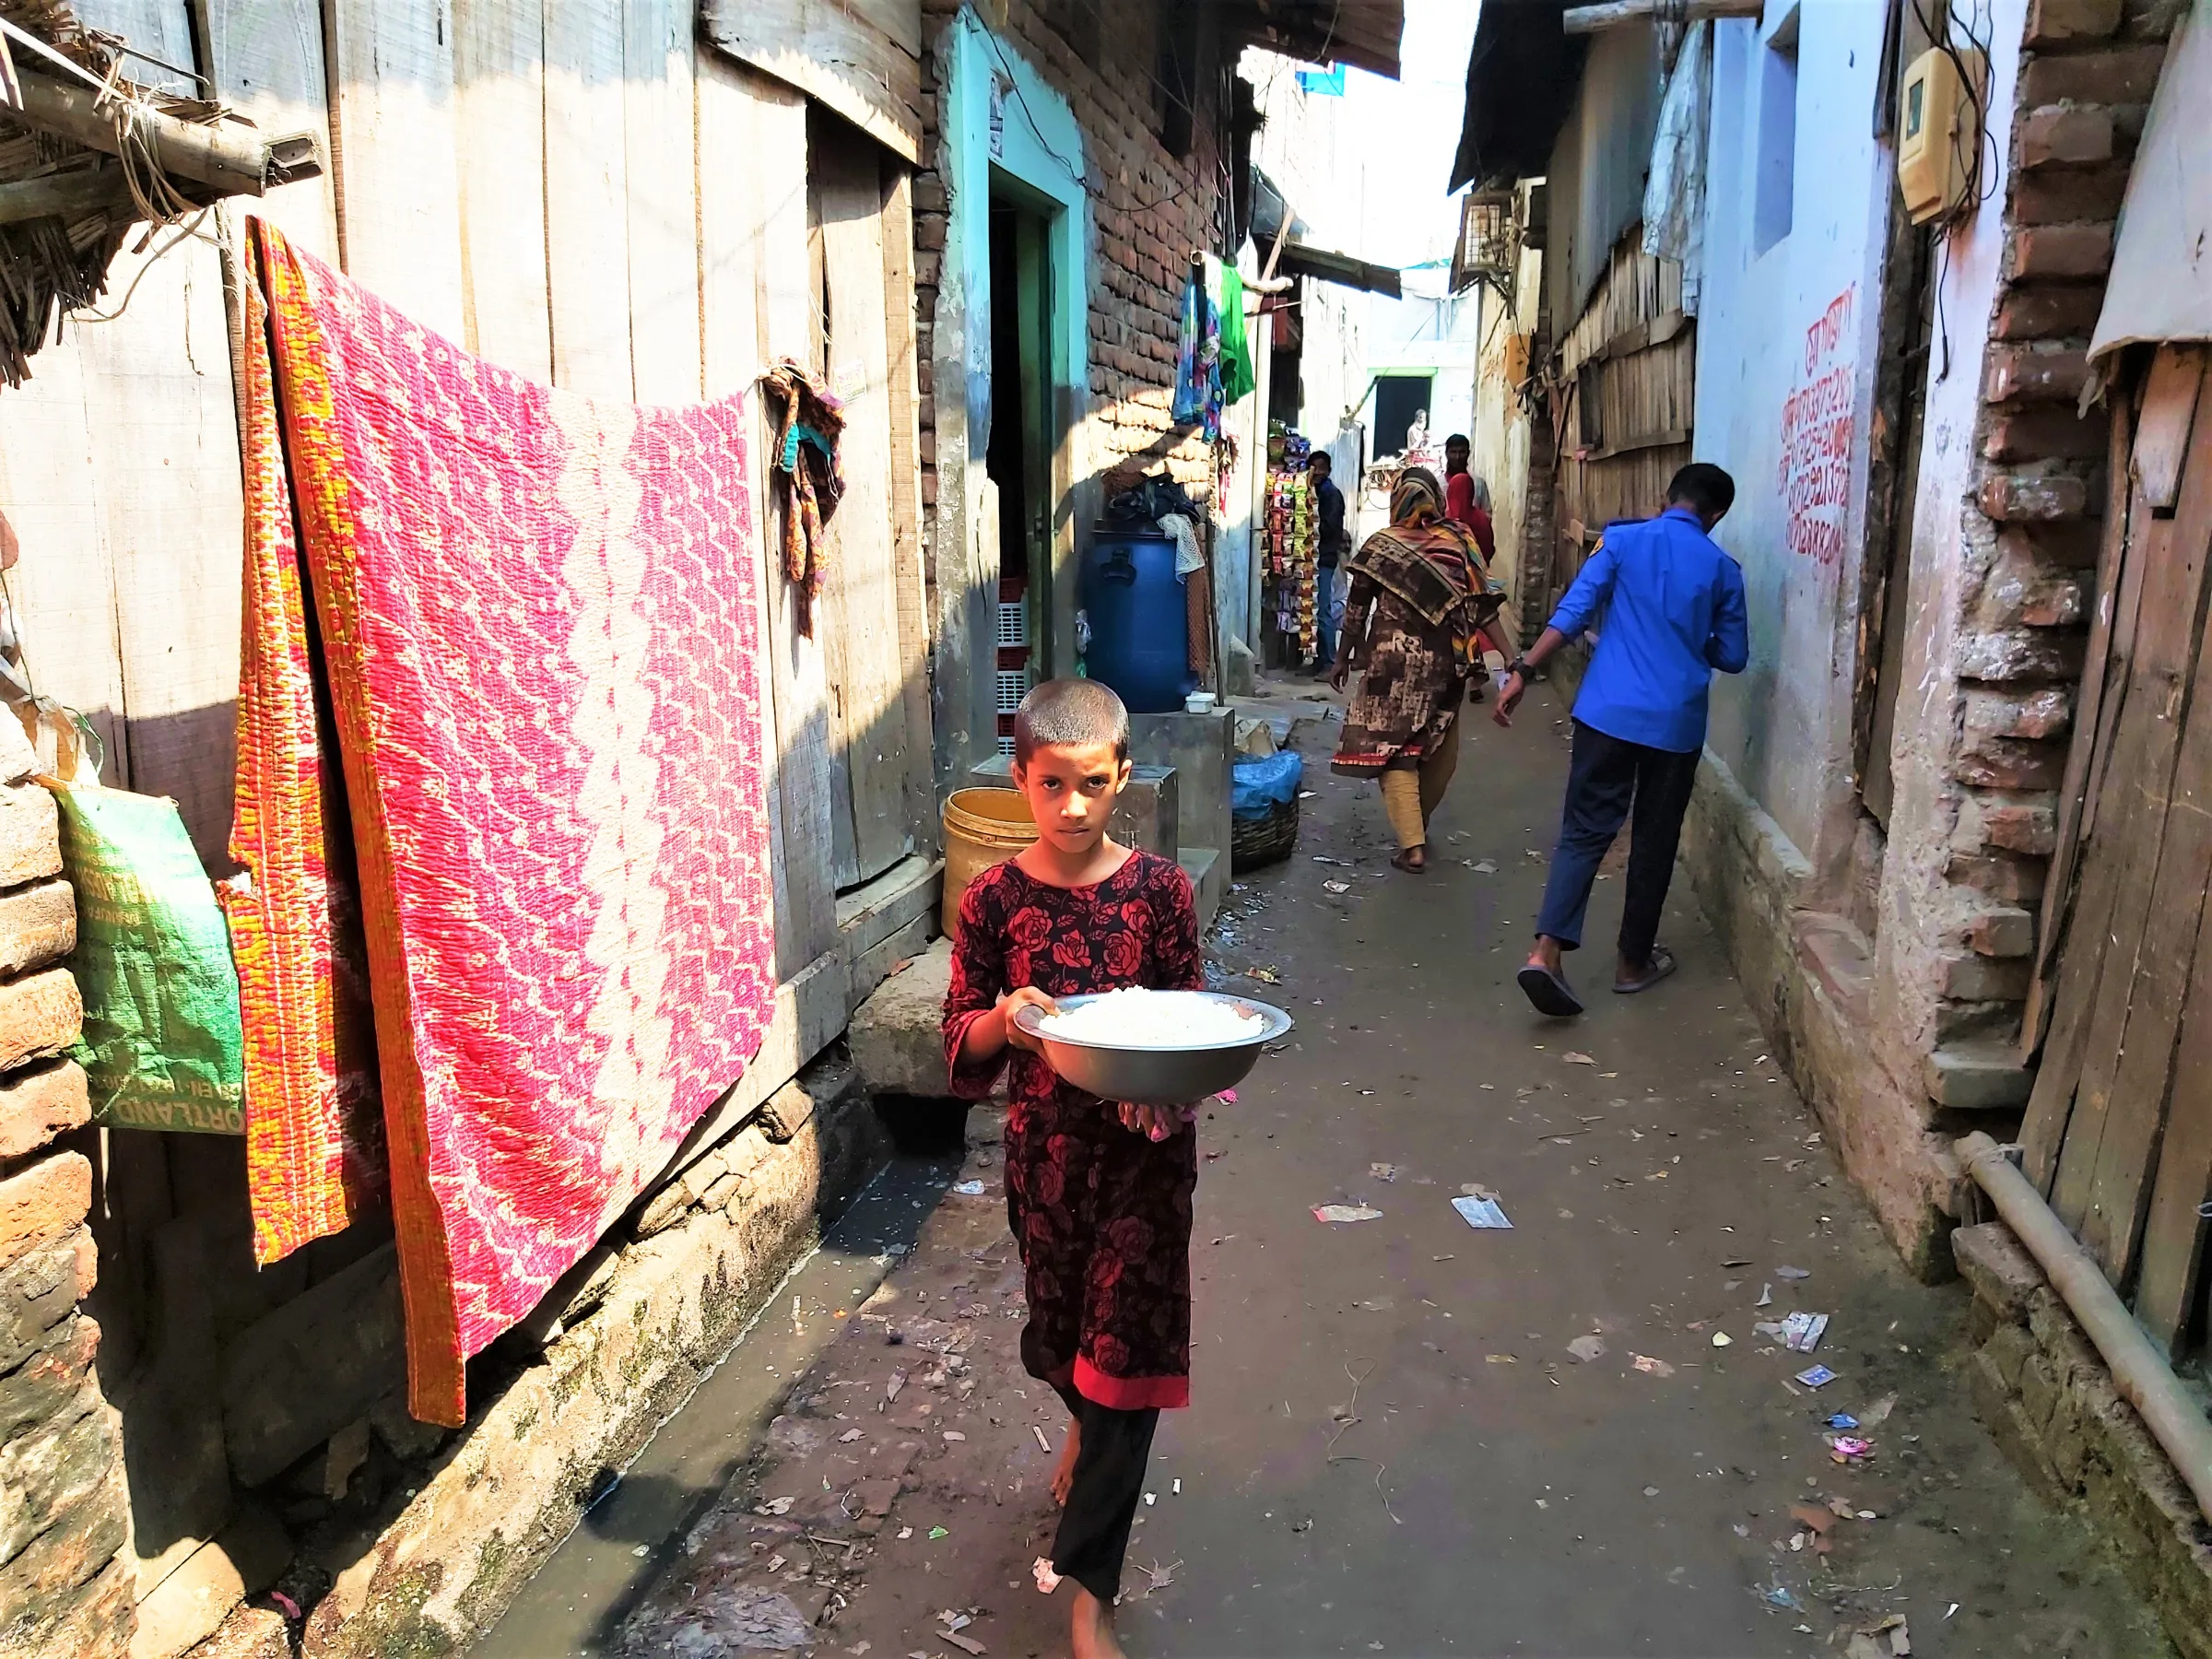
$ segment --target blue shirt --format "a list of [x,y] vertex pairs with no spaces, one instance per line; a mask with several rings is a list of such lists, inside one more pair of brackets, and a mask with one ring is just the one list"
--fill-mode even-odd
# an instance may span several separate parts
[[1712,672],[1739,673],[1749,658],[1745,588],[1740,566],[1709,537],[1695,512],[1676,506],[1655,520],[1609,524],[1550,620],[1550,627],[1571,640],[1602,616],[1601,633],[1574,707],[1576,720],[1625,741],[1679,753],[1702,748]]

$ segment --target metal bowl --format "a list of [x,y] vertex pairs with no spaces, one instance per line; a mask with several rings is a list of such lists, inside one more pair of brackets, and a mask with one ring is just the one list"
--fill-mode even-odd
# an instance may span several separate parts
[[[1118,1047],[1056,1037],[1041,1028],[1045,1014],[1033,1005],[1025,1006],[1015,1014],[1014,1022],[1041,1043],[1047,1063],[1065,1082],[1110,1100],[1155,1105],[1191,1104],[1238,1084],[1251,1072],[1264,1046],[1280,1038],[1293,1027],[1292,1018],[1279,1008],[1240,996],[1212,992],[1174,992],[1231,1006],[1244,1016],[1258,1015],[1264,1023],[1255,1034],[1227,1042],[1186,1048]],[[1057,1006],[1065,1013],[1100,999],[1097,994],[1057,998]]]

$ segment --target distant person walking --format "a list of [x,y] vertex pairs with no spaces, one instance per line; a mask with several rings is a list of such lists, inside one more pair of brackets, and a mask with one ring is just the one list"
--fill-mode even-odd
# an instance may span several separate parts
[[1495,619],[1504,597],[1465,531],[1442,517],[1441,484],[1426,467],[1402,471],[1393,493],[1390,527],[1371,534],[1348,565],[1351,583],[1343,653],[1331,682],[1340,691],[1358,672],[1333,769],[1342,775],[1377,779],[1398,852],[1392,864],[1404,872],[1420,875],[1428,866],[1427,825],[1454,774],[1461,737],[1460,721],[1470,678],[1483,673],[1485,640],[1504,653],[1510,649]]
[[1314,673],[1316,678],[1327,677],[1334,667],[1345,606],[1343,556],[1348,549],[1346,500],[1340,489],[1332,480],[1333,463],[1327,451],[1315,450],[1308,462],[1310,487],[1314,497],[1319,524],[1316,588],[1317,628],[1319,649]]
[[1470,531],[1488,563],[1495,564],[1496,554],[1495,534],[1490,514],[1490,500],[1487,482],[1470,471],[1471,445],[1465,434],[1453,434],[1445,441],[1445,516]]
[[1571,762],[1559,831],[1532,953],[1517,979],[1537,1011],[1563,1018],[1584,1010],[1562,970],[1562,952],[1579,948],[1587,905],[1600,863],[1624,821],[1633,817],[1614,992],[1639,994],[1673,973],[1677,963],[1656,935],[1705,735],[1711,675],[1743,671],[1749,655],[1742,569],[1708,535],[1734,503],[1735,485],[1726,471],[1695,462],[1676,473],[1660,518],[1609,525],[1536,643],[1509,666],[1496,718],[1504,722],[1524,697],[1527,674],[1603,617],[1603,628],[1574,707]]

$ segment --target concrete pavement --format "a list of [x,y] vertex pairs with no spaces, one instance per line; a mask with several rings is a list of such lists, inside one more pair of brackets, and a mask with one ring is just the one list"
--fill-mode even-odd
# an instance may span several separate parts
[[[1539,1021],[1512,984],[1541,887],[1566,758],[1556,711],[1537,694],[1510,734],[1477,709],[1426,878],[1393,873],[1378,800],[1311,755],[1299,853],[1233,894],[1212,956],[1221,973],[1299,1017],[1294,1040],[1202,1127],[1194,1409],[1164,1419],[1125,1584],[1124,1638],[1135,1654],[1891,1654],[1900,1616],[1917,1655],[2159,1655],[2166,1643],[2083,1529],[2032,1499],[1974,1422],[1959,1367],[1967,1297],[1904,1276],[1766,1053],[1715,946],[1679,885],[1665,931],[1683,972],[1644,998],[1606,995],[1619,877],[1602,884],[1578,978],[1594,1006],[1571,1026]],[[1018,1371],[1019,1300],[988,1120],[976,1114],[964,1176],[983,1193],[948,1197],[870,1301],[818,1310],[841,1334],[798,1385],[760,1456],[677,1547],[644,1537],[635,1583],[591,1620],[560,1625],[558,1556],[521,1608],[544,1653],[615,1651],[612,1617],[632,1610],[631,1652],[759,1653],[806,1634],[824,1654],[992,1654],[1063,1652],[1065,1607],[1030,1587],[1028,1563],[1050,1543],[1045,1478],[1065,1426],[1051,1394]],[[1817,1354],[1788,1353],[1756,1325],[1802,1309],[1831,1319]],[[1496,1193],[1513,1230],[1473,1230],[1449,1205],[1468,1185]],[[1839,1465],[1825,1419],[1841,1411],[1865,1418],[1871,1457]],[[1374,1220],[1324,1226],[1312,1206],[1342,1202],[1381,1211]],[[1816,1393],[1790,1380],[1818,1361],[1838,1375]],[[830,1624],[806,1632],[784,1621],[776,1599]]]

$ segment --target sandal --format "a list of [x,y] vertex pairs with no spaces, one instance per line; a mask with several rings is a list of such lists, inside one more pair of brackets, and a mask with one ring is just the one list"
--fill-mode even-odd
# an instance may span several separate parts
[[1617,980],[1612,988],[1615,994],[1629,995],[1643,993],[1673,974],[1678,964],[1673,953],[1664,946],[1654,946],[1642,974],[1631,980]]
[[[1404,849],[1391,859],[1391,863],[1394,868],[1408,874],[1422,875],[1428,873],[1425,848]],[[1421,863],[1408,862],[1416,853],[1421,854]]]
[[1583,1013],[1584,1006],[1562,973],[1529,962],[1519,970],[1517,982],[1538,1012],[1551,1018],[1570,1018]]

